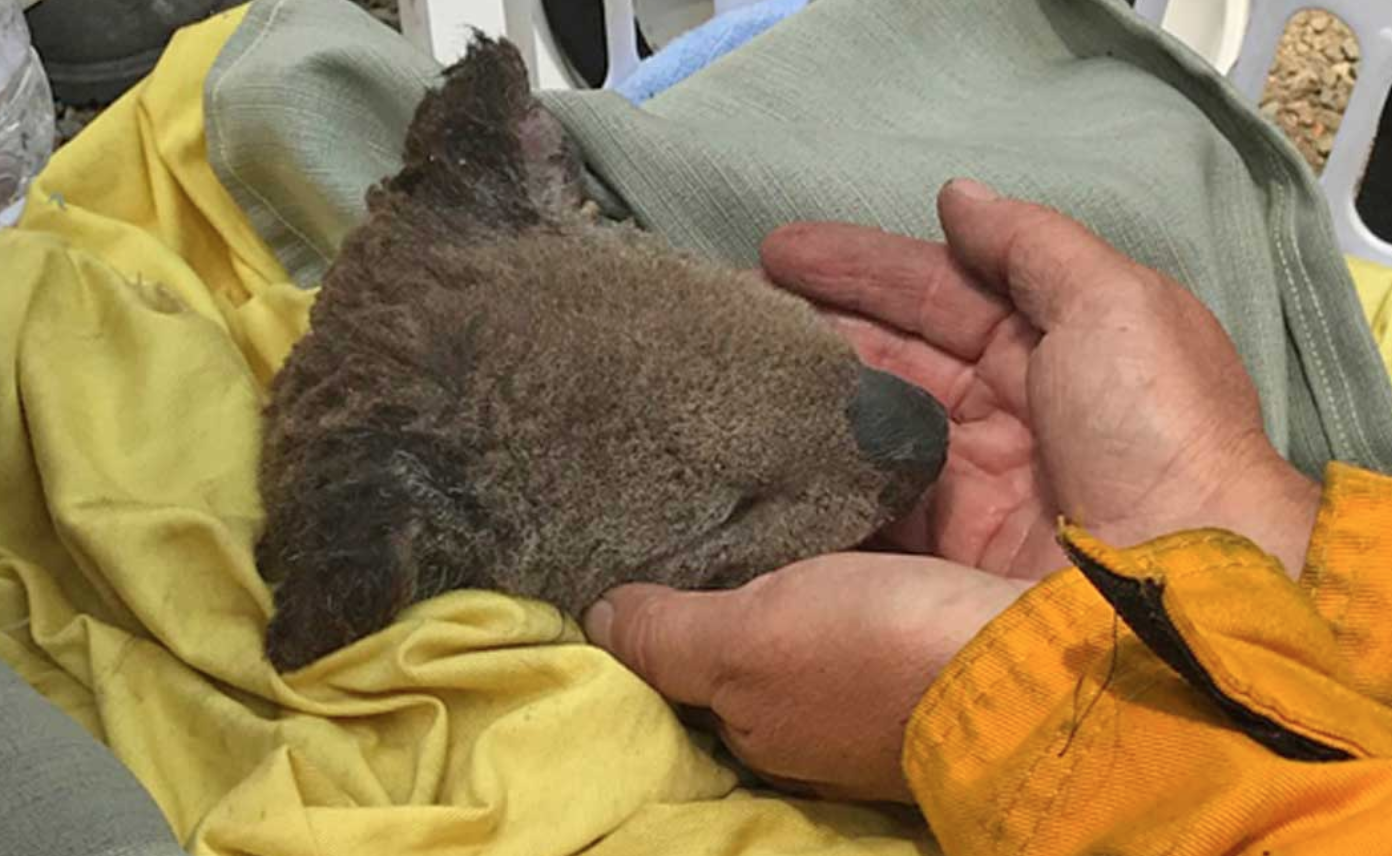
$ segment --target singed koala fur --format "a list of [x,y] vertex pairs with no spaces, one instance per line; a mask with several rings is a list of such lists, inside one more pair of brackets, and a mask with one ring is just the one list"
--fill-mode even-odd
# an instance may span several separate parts
[[487,588],[545,600],[575,614],[620,581],[646,580],[687,588],[729,587],[809,555],[852,547],[910,507],[939,473],[948,427],[938,402],[900,380],[865,368],[809,305],[744,273],[672,249],[661,237],[584,214],[579,159],[561,126],[531,97],[523,64],[513,46],[477,36],[469,53],[422,102],[409,130],[402,171],[368,193],[368,219],[345,241],[312,311],[310,329],[275,380],[266,419],[260,479],[267,520],[258,548],[258,565],[277,586],[266,651],[276,669],[293,670],[385,626],[404,606],[455,588]]

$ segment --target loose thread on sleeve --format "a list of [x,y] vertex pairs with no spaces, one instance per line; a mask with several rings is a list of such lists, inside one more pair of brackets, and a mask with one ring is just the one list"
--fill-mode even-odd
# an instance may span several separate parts
[[1074,715],[1066,741],[1057,756],[1062,758],[1070,747],[1084,720],[1090,713],[1100,699],[1105,693],[1114,677],[1117,667],[1119,648],[1119,616],[1113,612],[1111,654],[1107,671],[1097,693],[1088,703],[1085,709],[1079,715],[1078,705],[1086,675],[1082,674],[1076,683],[1073,698]]

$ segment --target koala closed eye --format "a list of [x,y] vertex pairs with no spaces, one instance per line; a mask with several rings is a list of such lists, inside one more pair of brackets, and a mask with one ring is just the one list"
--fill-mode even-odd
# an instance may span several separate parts
[[721,524],[723,528],[737,525],[743,520],[761,504],[762,500],[760,496],[751,493],[741,495],[731,506],[727,512]]

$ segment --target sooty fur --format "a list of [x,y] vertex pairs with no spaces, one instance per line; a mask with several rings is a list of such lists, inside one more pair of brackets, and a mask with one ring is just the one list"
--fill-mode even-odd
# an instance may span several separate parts
[[311,331],[297,344],[273,385],[266,418],[260,479],[267,519],[258,548],[258,565],[277,586],[266,651],[276,669],[295,669],[385,626],[405,606],[454,588],[485,588],[546,600],[575,615],[612,584],[639,579],[690,588],[733,586],[798,558],[854,545],[909,506],[936,473],[879,470],[860,455],[847,418],[860,368],[854,355],[805,303],[742,273],[676,251],[655,235],[586,215],[579,183],[580,161],[558,122],[531,98],[523,64],[511,45],[477,36],[469,53],[422,102],[409,129],[402,171],[369,192],[367,220],[346,240],[311,313]]

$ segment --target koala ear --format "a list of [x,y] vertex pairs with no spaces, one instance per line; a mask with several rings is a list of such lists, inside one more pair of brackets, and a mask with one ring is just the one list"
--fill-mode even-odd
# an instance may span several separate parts
[[559,121],[532,98],[531,104],[518,125],[520,143],[527,176],[527,191],[534,204],[544,213],[574,210],[584,202],[581,190],[582,161],[579,152]]
[[444,85],[429,92],[417,109],[407,135],[403,170],[386,185],[433,207],[475,213],[489,222],[525,225],[580,205],[580,158],[559,122],[532,97],[525,64],[513,44],[489,38],[477,30],[464,58],[444,71]]

